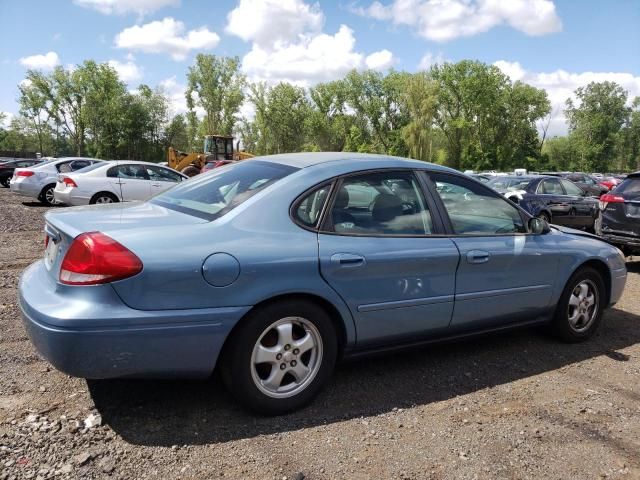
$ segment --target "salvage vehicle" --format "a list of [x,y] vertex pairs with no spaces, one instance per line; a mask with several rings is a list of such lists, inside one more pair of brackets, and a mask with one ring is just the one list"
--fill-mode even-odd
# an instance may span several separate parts
[[637,255],[640,251],[640,171],[629,175],[613,190],[600,198],[600,206],[602,213],[597,232],[603,239],[618,247],[627,255]]
[[545,220],[546,222],[594,231],[594,226],[600,212],[598,200],[589,196],[585,191],[567,179],[548,176],[503,176],[492,179],[487,185],[519,205],[531,215]]
[[549,226],[486,186],[448,167],[394,157],[349,153],[302,153],[268,156],[229,165],[182,183],[144,203],[117,204],[50,211],[46,215],[44,258],[24,270],[19,283],[19,302],[27,332],[38,351],[61,372],[94,380],[117,377],[209,377],[217,367],[226,386],[244,406],[264,414],[283,414],[309,403],[329,379],[337,361],[346,357],[535,324],[545,324],[561,339],[574,343],[590,338],[601,323],[603,310],[619,300],[626,282],[625,260],[618,249],[585,232]]
[[143,201],[174,186],[189,177],[166,167],[147,162],[124,160],[118,161],[100,162],[72,173],[59,174],[54,191],[54,198],[57,203],[73,206],[131,201]]
[[16,168],[13,176],[10,181],[10,187],[12,192],[35,199],[46,205],[50,206],[55,203],[54,192],[57,181],[57,177],[59,173],[67,173],[79,170],[95,163],[103,161],[98,159],[81,157],[66,157],[42,163],[36,166],[29,168]]
[[581,172],[560,172],[558,173],[543,173],[543,175],[548,175],[561,177],[569,180],[578,186],[590,196],[599,198],[603,194],[608,192],[609,188],[599,184],[600,180]]
[[30,167],[41,163],[40,159],[20,159],[16,160],[9,160],[5,162],[0,162],[0,185],[3,187],[8,188],[15,169],[18,168]]

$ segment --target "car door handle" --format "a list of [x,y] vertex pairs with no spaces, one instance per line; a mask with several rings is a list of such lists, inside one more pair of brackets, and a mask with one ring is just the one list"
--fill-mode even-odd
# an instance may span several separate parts
[[472,250],[467,253],[466,258],[467,256],[467,262],[473,264],[479,264],[488,262],[490,258],[490,254],[488,252],[479,250]]
[[331,263],[338,266],[345,267],[352,267],[361,266],[365,264],[365,258],[361,255],[346,253],[338,253],[331,256]]
[[163,185],[159,184],[152,184],[153,187],[160,187]]

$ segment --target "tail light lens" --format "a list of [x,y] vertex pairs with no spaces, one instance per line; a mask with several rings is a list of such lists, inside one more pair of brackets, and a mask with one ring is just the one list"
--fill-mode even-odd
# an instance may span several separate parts
[[65,185],[73,188],[77,187],[77,186],[76,182],[72,179],[68,177],[64,177],[63,176],[62,181]]
[[34,173],[33,171],[25,170],[23,171],[17,171],[16,174],[17,177],[30,177],[34,175]]
[[599,200],[599,205],[601,210],[604,211],[609,203],[624,203],[625,199],[621,196],[609,193],[602,195]]
[[108,283],[133,276],[142,271],[143,265],[140,259],[132,252],[115,240],[100,232],[88,232],[80,235],[74,239],[62,262],[59,279],[61,283],[69,285],[91,285]]
[[600,197],[600,201],[607,203],[624,203],[625,199],[621,196],[612,194],[605,194]]

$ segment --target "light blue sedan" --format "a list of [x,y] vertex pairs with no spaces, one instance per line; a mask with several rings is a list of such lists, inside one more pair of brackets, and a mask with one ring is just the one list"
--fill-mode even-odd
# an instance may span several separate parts
[[218,367],[226,385],[246,407],[267,414],[285,413],[308,403],[328,380],[337,361],[344,357],[532,324],[546,324],[561,338],[570,342],[585,340],[597,330],[604,309],[620,299],[627,278],[624,258],[619,250],[584,232],[548,226],[544,220],[533,218],[486,186],[454,170],[423,162],[391,157],[342,153],[304,153],[254,158],[191,179],[145,203],[71,208],[46,214],[46,250],[43,259],[30,266],[21,277],[19,292],[25,326],[36,349],[60,371],[86,378],[139,377],[207,377]]

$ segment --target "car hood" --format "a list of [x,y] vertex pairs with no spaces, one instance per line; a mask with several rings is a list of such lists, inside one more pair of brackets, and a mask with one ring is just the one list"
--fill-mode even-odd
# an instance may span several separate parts
[[95,205],[79,207],[72,207],[48,212],[45,216],[46,221],[53,226],[63,231],[72,238],[82,233],[93,231],[109,232],[127,230],[138,228],[170,228],[174,229],[183,226],[206,223],[206,220],[179,212],[146,202],[132,202],[128,203],[116,203],[108,205]]
[[603,239],[594,234],[586,232],[582,230],[573,229],[568,227],[557,225],[552,225],[552,228],[557,230],[563,233],[568,234],[575,235],[583,237],[588,238],[604,241]]

